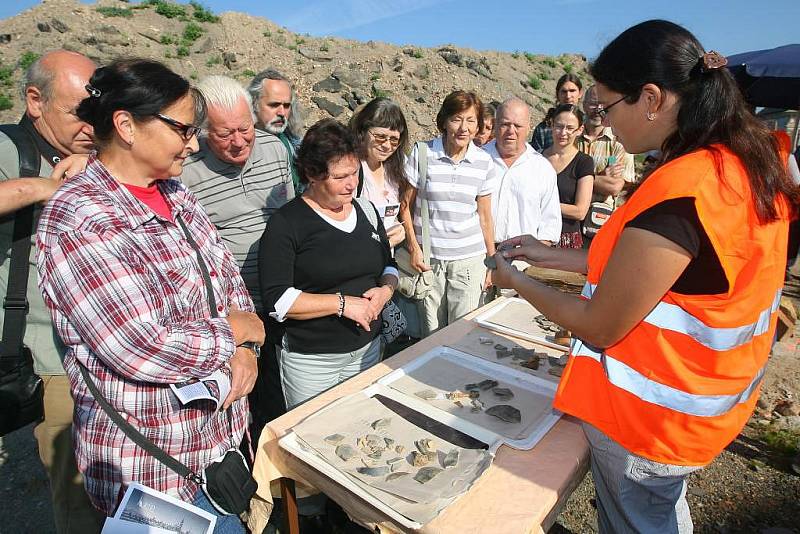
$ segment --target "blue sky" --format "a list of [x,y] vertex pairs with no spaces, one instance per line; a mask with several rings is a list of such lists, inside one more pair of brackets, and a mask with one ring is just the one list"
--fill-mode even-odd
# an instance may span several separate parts
[[[517,50],[548,54],[568,52],[582,53],[591,58],[613,37],[632,24],[651,18],[665,18],[683,25],[696,34],[706,48],[730,54],[800,41],[800,0],[662,0],[656,3],[637,0],[527,0],[496,2],[489,0],[286,0],[200,0],[215,12],[239,11],[267,18],[296,32],[320,36],[329,35],[364,40],[379,40],[397,44],[414,44],[427,47],[448,43],[479,49]],[[36,4],[38,0],[3,0],[0,4],[0,18],[6,18]]]

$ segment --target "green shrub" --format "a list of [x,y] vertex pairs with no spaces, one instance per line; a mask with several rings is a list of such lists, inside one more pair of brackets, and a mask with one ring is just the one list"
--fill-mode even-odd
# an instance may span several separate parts
[[13,108],[13,102],[9,96],[2,94],[0,94],[0,111],[3,111],[8,110]]
[[372,90],[372,97],[375,98],[387,98],[391,95],[390,94],[389,92],[378,88],[373,87]]
[[216,23],[219,22],[220,18],[207,8],[195,0],[191,0],[189,3],[194,9],[193,15],[195,20],[202,22]]
[[25,71],[38,59],[39,59],[40,55],[30,51],[26,51],[28,52],[23,53],[19,60],[19,65],[22,70]]
[[800,452],[800,431],[791,429],[781,429],[771,423],[770,425],[758,425],[757,429],[759,432],[759,439],[775,451],[788,455],[794,455]]
[[209,68],[222,63],[222,60],[220,56],[216,55],[209,58],[206,62],[206,66],[209,67]]
[[524,52],[524,55],[527,61],[531,63],[535,63],[536,61],[536,55],[532,53],[528,52]]
[[147,0],[147,4],[154,6],[157,13],[167,18],[176,18],[187,17],[186,9],[184,6],[165,0]]
[[414,49],[411,55],[411,57],[413,57],[419,59],[423,58],[423,52],[419,49]]
[[290,50],[295,51],[296,51],[298,47],[295,45],[290,45],[286,47]]
[[192,72],[189,77],[193,80],[196,81],[198,79],[198,75],[197,72]]
[[535,75],[530,75],[528,78],[528,84],[532,89],[537,90],[541,89],[542,85],[542,81]]
[[204,32],[203,28],[199,25],[193,22],[189,22],[184,29],[183,36],[183,40],[185,44],[190,44],[194,42],[202,36]]
[[543,63],[551,68],[556,68],[557,66],[557,62],[552,58],[544,58]]
[[113,6],[99,6],[94,10],[99,13],[106,17],[116,17],[131,18],[133,15],[133,11],[128,8],[121,8]]
[[380,79],[381,78],[380,73],[375,72],[371,74],[370,79],[372,81],[376,81]]
[[189,56],[189,47],[183,44],[182,44],[177,47],[176,51],[177,57],[185,57]]
[[254,77],[256,74],[256,72],[249,68],[242,71],[241,75],[245,77]]
[[512,58],[517,59],[521,56],[520,52],[517,50],[515,50],[511,55]]
[[295,40],[295,44],[299,46],[300,45],[304,44],[306,41],[304,38],[300,37],[296,37]]
[[264,31],[263,32],[263,36],[268,38],[271,37],[272,33],[270,30],[266,30]]
[[12,86],[13,84],[12,75],[13,77],[14,68],[10,66],[4,66],[0,64],[0,85],[7,86]]
[[329,47],[328,43],[324,43],[320,46],[319,50],[323,52],[327,52],[329,51]]
[[550,74],[545,71],[543,71],[539,73],[538,77],[542,80],[549,80],[551,79]]
[[567,63],[563,65],[563,68],[566,73],[572,73],[574,69],[574,67],[572,63]]
[[160,37],[160,43],[165,45],[176,44],[178,39],[174,36],[169,34],[165,34]]

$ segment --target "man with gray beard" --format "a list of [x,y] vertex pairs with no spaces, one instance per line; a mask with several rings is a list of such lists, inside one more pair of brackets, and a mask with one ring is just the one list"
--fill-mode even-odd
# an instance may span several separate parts
[[299,145],[302,137],[300,133],[301,123],[300,111],[296,96],[289,80],[275,69],[268,68],[255,76],[247,88],[252,98],[254,112],[257,117],[256,127],[277,136],[285,146],[289,156],[291,173],[296,193],[301,194],[299,176],[294,165],[295,150]]

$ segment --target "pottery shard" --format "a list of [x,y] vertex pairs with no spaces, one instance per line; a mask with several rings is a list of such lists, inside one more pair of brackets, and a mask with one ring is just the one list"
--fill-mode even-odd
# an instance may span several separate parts
[[515,407],[508,405],[495,405],[485,411],[486,414],[491,415],[509,423],[521,423],[521,412]]

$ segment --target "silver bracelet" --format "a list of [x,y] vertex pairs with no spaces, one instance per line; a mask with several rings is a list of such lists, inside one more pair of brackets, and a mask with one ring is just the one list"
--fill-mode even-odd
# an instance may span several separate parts
[[339,307],[337,313],[337,317],[342,317],[344,313],[345,305],[345,298],[339,291],[335,294],[338,296],[339,300]]

